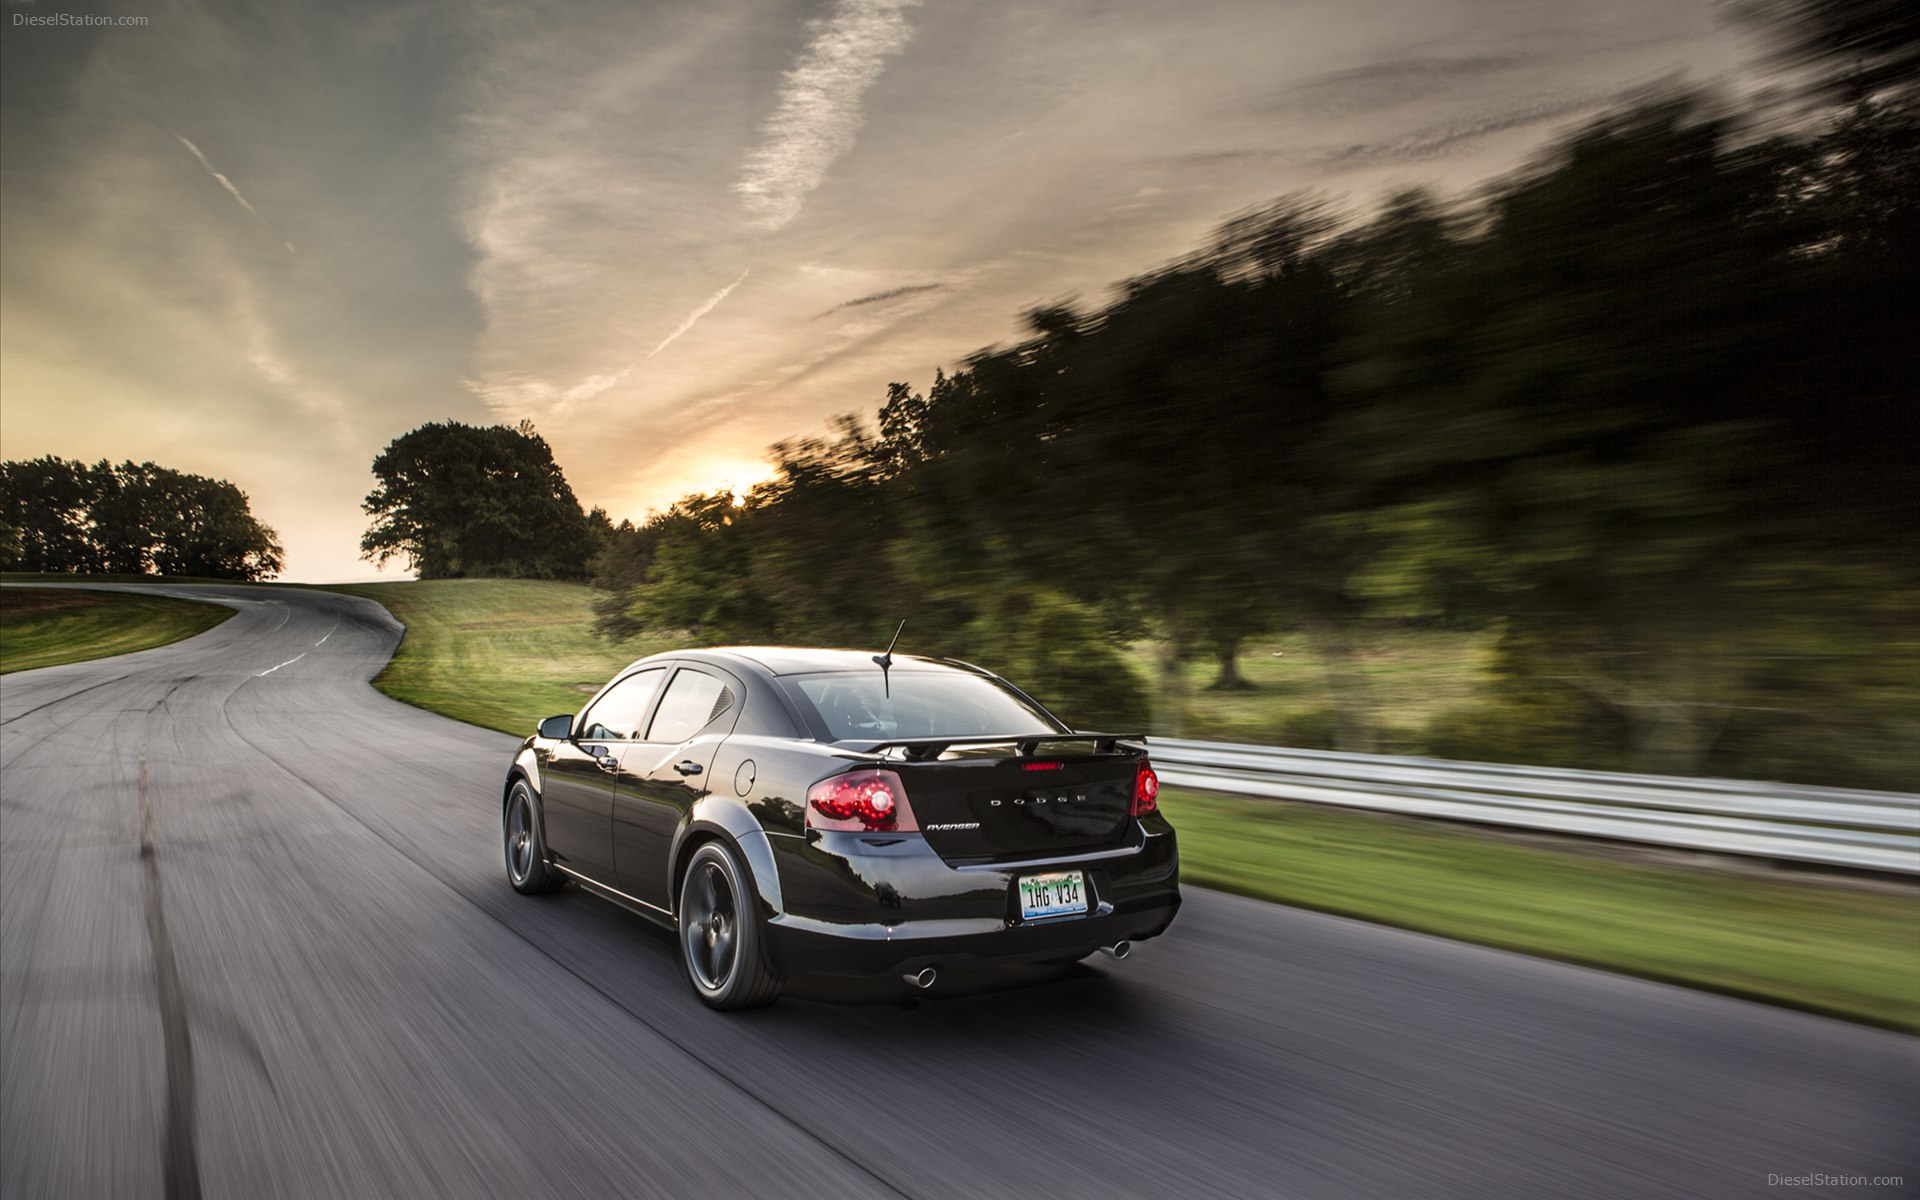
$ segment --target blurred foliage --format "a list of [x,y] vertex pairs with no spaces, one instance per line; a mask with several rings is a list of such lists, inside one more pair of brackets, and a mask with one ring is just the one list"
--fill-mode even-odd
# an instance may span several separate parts
[[1920,84],[1920,11],[1908,0],[1736,0],[1732,7],[1736,19],[1761,31],[1769,41],[1774,61],[1780,65],[1812,72],[1816,91],[1854,101],[1887,92],[1910,95]]
[[1278,741],[1287,746],[1305,749],[1334,750],[1340,742],[1342,714],[1339,709],[1323,705],[1297,711],[1287,717],[1280,725]]
[[[1185,737],[1331,749],[1341,735],[1346,713],[1331,702],[1326,680],[1330,664],[1322,652],[1323,642],[1301,631],[1283,631],[1250,637],[1242,652],[1238,667],[1251,688],[1222,691],[1208,687],[1218,668],[1204,659],[1186,660],[1171,674],[1166,670],[1164,642],[1140,641],[1129,648],[1137,671],[1157,684],[1155,703],[1164,706],[1177,695]],[[1425,750],[1424,731],[1434,719],[1481,697],[1492,680],[1500,632],[1498,628],[1448,628],[1429,621],[1371,619],[1354,625],[1343,669],[1353,673],[1367,701],[1367,714],[1378,750],[1385,753],[1416,754]]]
[[1039,698],[1074,728],[1126,732],[1146,729],[1149,715],[1147,693],[1130,671],[1122,649],[1103,637],[1097,612],[1057,591],[1037,589],[1009,593],[1001,602],[985,605],[964,630],[966,643],[984,648],[972,661],[1010,679]]
[[275,531],[254,518],[247,495],[230,482],[180,472],[151,463],[85,463],[46,456],[37,459],[0,463],[0,568],[24,572],[188,576],[258,582],[279,574],[283,552]]
[[672,509],[630,612],[643,627],[688,629],[700,644],[753,643],[766,641],[773,627],[768,603],[752,581],[751,531],[746,528],[747,515],[725,496],[692,496]]
[[[1693,773],[1707,771],[1913,788],[1920,771],[1920,555],[1910,529],[1920,505],[1915,394],[1920,258],[1920,100],[1882,82],[1831,101],[1822,83],[1793,125],[1692,92],[1657,93],[1593,121],[1469,199],[1401,194],[1364,217],[1296,196],[1238,215],[1192,255],[1121,284],[1104,308],[1060,305],[1028,312],[1023,341],[978,352],[922,395],[893,384],[875,430],[843,417],[828,436],[776,446],[777,478],[744,497],[690,497],[639,530],[623,526],[599,570],[603,630],[686,628],[705,640],[883,643],[906,617],[903,649],[979,660],[1084,720],[1186,732],[1190,715],[1252,685],[1241,664],[1250,638],[1299,637],[1318,666],[1318,703],[1298,704],[1266,737],[1351,750],[1416,749],[1469,757]],[[1418,716],[1386,718],[1369,646],[1407,622],[1487,633],[1496,644],[1485,688]],[[1212,665],[1203,693],[1188,676],[1193,661]],[[1154,654],[1121,653],[1144,635]]]

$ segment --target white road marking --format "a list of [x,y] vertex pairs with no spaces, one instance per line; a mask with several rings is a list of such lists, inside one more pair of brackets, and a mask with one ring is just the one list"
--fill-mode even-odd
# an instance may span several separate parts
[[[310,650],[293,658],[261,672],[257,673],[255,677],[262,677],[300,660],[305,657]],[[338,617],[323,637],[314,643],[314,649],[324,643],[338,627],[339,619]]]

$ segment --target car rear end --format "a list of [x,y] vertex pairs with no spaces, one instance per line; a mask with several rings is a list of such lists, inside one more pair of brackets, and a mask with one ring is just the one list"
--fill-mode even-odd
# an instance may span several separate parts
[[[930,713],[891,693],[898,688],[938,708],[942,678],[894,674],[886,697],[862,696],[862,711],[885,712],[878,721],[824,726],[822,733],[854,734],[821,742],[820,775],[805,788],[803,829],[780,842],[783,909],[769,924],[781,968],[795,974],[899,974],[996,962],[1072,959],[1150,938],[1167,929],[1179,907],[1177,838],[1157,804],[1158,783],[1140,738],[1072,732],[1004,682],[977,671],[964,688],[974,707],[955,713]],[[902,726],[956,727],[1022,719],[979,691],[982,678],[1010,695],[1030,726],[1019,732],[896,735]],[[810,687],[799,700],[835,699],[831,687]]]

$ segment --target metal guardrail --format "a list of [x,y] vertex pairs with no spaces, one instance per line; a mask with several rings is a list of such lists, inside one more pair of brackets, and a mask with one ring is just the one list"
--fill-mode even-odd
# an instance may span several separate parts
[[1920,874],[1920,795],[1729,780],[1664,777],[1292,749],[1154,737],[1147,740],[1156,769],[1166,784],[1248,796],[1275,798],[1675,847],[1906,874]]

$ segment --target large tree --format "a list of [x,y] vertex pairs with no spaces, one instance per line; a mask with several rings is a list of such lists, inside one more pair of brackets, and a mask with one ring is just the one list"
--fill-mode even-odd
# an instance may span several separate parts
[[585,578],[601,540],[570,488],[546,441],[526,421],[517,427],[479,427],[449,422],[425,424],[393,440],[371,465],[377,484],[362,506],[375,519],[361,540],[362,556],[382,564],[398,555],[425,579],[482,576],[541,578]]

